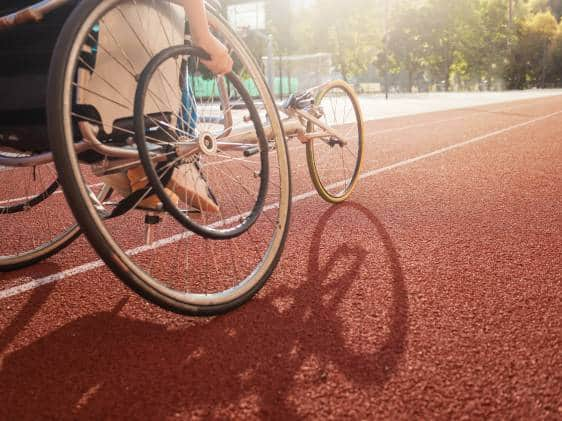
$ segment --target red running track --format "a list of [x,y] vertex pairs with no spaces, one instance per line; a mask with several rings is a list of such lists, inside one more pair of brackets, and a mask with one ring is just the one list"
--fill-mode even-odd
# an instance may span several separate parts
[[[130,293],[108,270],[100,266],[21,293],[12,288],[58,278],[56,274],[96,258],[83,240],[39,266],[3,276],[0,296],[0,419],[126,418],[131,419],[202,418],[285,419],[311,418],[396,419],[562,419],[562,97],[557,97],[370,122],[365,176],[350,204],[332,208],[311,194],[309,181],[298,181],[292,226],[284,257],[268,284],[254,300],[236,312],[219,318],[198,320],[167,314]],[[293,167],[303,166],[302,154],[295,150]]]

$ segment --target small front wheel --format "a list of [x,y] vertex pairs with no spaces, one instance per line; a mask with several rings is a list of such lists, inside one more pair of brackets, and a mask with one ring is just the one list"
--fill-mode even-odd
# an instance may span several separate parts
[[[344,81],[336,80],[324,86],[317,95],[315,101],[315,107],[320,120],[336,134],[312,139],[307,144],[307,161],[310,174],[314,185],[320,196],[329,203],[338,204],[349,198],[353,191],[359,178],[362,165],[364,149],[364,123],[358,97],[351,86]],[[307,128],[308,133],[318,132],[319,128],[310,122]]]

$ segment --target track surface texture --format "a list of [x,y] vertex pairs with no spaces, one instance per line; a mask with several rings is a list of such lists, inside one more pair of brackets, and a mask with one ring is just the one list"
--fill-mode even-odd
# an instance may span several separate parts
[[[369,122],[364,176],[350,202],[333,208],[312,194],[301,146],[291,146],[295,186],[293,219],[284,256],[266,287],[249,304],[226,316],[209,319],[191,319],[170,314],[147,303],[126,289],[97,259],[83,238],[49,261],[26,270],[0,275],[0,419],[249,419],[562,419],[562,97],[558,96]],[[26,227],[2,227],[3,239]]]

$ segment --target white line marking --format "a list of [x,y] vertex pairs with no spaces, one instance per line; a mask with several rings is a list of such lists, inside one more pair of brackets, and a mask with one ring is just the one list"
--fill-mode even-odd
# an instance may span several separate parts
[[[465,111],[473,111],[474,113],[470,115],[463,115],[456,117],[422,122],[404,126],[370,131],[367,129],[365,134],[366,142],[373,140],[373,136],[390,133],[398,132],[416,128],[419,128],[462,120],[476,116],[477,114],[504,113],[512,110],[538,105],[534,103],[530,104],[526,103],[511,106],[506,108],[499,108],[490,110],[470,109],[472,108],[462,109],[454,109],[448,111],[456,111],[460,112]],[[369,120],[364,123],[374,123],[397,118],[401,120],[409,116],[407,115],[397,117],[391,117],[387,119],[373,120]],[[300,144],[288,147],[289,152],[300,149],[304,149],[307,145],[298,143]],[[522,118],[531,116],[523,116],[516,116]],[[417,117],[418,115],[411,115]]]
[[[378,169],[373,170],[363,173],[360,177],[360,179],[366,179],[381,173],[412,164],[419,161],[443,154],[455,149],[461,148],[480,141],[495,137],[508,132],[522,128],[553,117],[562,114],[562,110],[512,126],[473,138],[463,142],[454,144],[414,158],[409,159]],[[338,185],[340,185],[344,182],[339,182]]]
[[[462,120],[473,117],[479,114],[504,113],[517,109],[538,105],[535,103],[525,103],[523,104],[519,104],[504,108],[505,107],[487,110],[470,108],[462,109],[457,109],[449,110],[449,112],[454,111],[458,112],[467,111],[473,111],[474,113],[470,115],[461,115],[457,117],[443,119],[411,124],[412,125],[403,126],[375,131],[368,133],[369,135],[373,135],[389,133],[406,130],[414,128],[418,128],[445,123]],[[368,122],[378,122],[390,119],[376,120],[371,120]],[[522,115],[520,116],[511,116],[522,118],[532,116],[526,116]],[[402,116],[397,119],[403,119],[409,116]],[[418,117],[421,115],[411,115]]]
[[[414,128],[418,128],[461,120],[469,118],[473,115],[462,115],[457,117],[437,120],[429,121],[403,126],[393,128],[376,130],[371,132],[367,131],[366,135],[371,136],[408,130]],[[524,108],[538,105],[534,103],[525,103],[523,104],[513,105],[506,108],[500,108],[488,110],[482,110],[475,108],[458,109],[444,110],[431,112],[426,114],[438,113],[450,111],[455,111],[459,112],[466,111],[474,111],[474,114],[500,113],[515,109]],[[402,116],[386,118],[382,119],[369,120],[365,123],[378,122],[393,119],[402,119],[410,116],[411,115],[404,115]],[[300,143],[294,146],[289,146],[287,150],[292,151],[305,148],[307,146]],[[17,169],[20,167],[6,167],[0,166],[0,172]],[[213,165],[229,162],[232,160],[226,160],[213,163]],[[411,116],[418,117],[424,114],[412,114]],[[14,201],[26,199],[27,198],[19,198],[17,199],[11,199]],[[488,105],[486,104],[475,106],[476,107],[484,107]],[[545,99],[543,98],[531,98],[534,99]],[[549,99],[553,97],[545,97]],[[526,116],[519,116],[522,118]]]
[[27,283],[1,291],[0,292],[0,300],[15,296],[48,284],[56,282],[72,276],[84,273],[104,266],[104,263],[100,260],[99,260],[70,269],[38,279],[34,279]]
[[[382,129],[373,131],[366,130],[366,141],[372,140],[372,136],[389,133],[403,131],[415,128],[419,128],[466,119],[472,116],[461,115],[461,116],[445,119],[422,122],[409,125],[386,129]],[[523,104],[511,105],[510,107],[504,108],[505,107],[489,110],[484,110],[468,108],[467,109],[449,110],[462,112],[463,110],[474,111],[474,115],[479,114],[505,112],[512,110],[537,105],[534,103],[525,103]],[[29,200],[35,196],[29,196],[12,199],[9,199],[0,201],[0,205],[4,205],[24,200]],[[288,146],[288,151],[290,152],[305,148],[307,146],[299,142],[298,144]],[[225,159],[211,164],[207,164],[207,166],[213,166],[233,161],[230,159]],[[0,172],[12,169],[16,169],[19,167],[4,167],[0,166]],[[370,120],[365,123],[384,121],[385,119],[380,120]],[[103,185],[103,183],[99,183],[88,187],[98,187]],[[61,194],[62,190],[58,190],[53,194]],[[400,118],[404,118],[408,116],[401,116]]]
[[[457,149],[519,129],[553,117],[562,114],[562,110],[515,125],[479,136],[466,141],[448,146],[420,156],[402,161],[380,168],[369,171],[361,175],[360,179],[366,179],[382,173],[406,166],[435,156],[441,155],[453,150]],[[0,300],[15,296],[42,286],[65,279],[66,278],[91,271],[104,266],[104,264],[100,259],[83,265],[41,278],[32,280],[25,284],[0,291]],[[180,241],[193,235],[192,233],[183,233],[166,239],[163,239],[151,246],[143,246],[127,251],[127,255],[133,255],[164,246]],[[316,191],[310,191],[293,197],[292,202],[296,203],[316,196]],[[338,187],[345,184],[345,179],[328,187],[330,188]],[[271,209],[279,205],[274,203],[266,209]]]

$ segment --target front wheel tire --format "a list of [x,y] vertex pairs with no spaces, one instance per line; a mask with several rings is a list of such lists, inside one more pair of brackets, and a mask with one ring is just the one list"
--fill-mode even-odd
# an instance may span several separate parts
[[[335,204],[343,202],[348,199],[353,192],[359,179],[363,160],[364,148],[364,123],[359,99],[351,86],[344,81],[336,80],[322,87],[316,96],[315,105],[322,114],[321,121],[346,139],[347,143],[338,142],[338,139],[312,139],[307,144],[307,162],[312,181],[317,191],[322,198],[329,203]],[[309,122],[307,132],[313,132],[317,129],[313,124]]]

